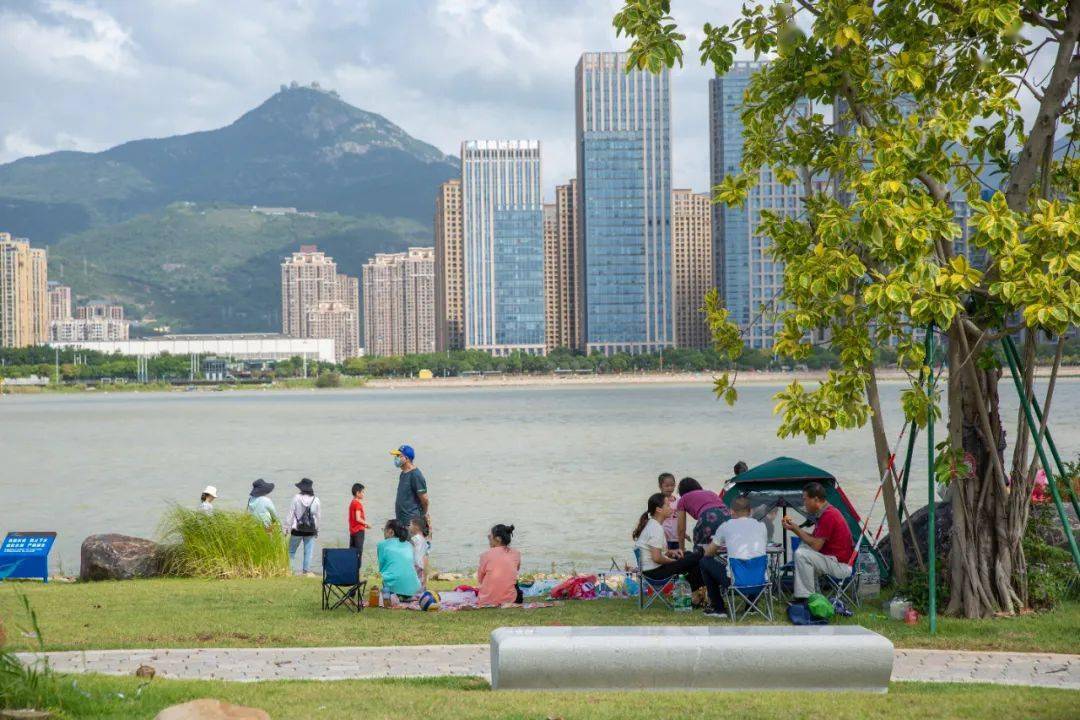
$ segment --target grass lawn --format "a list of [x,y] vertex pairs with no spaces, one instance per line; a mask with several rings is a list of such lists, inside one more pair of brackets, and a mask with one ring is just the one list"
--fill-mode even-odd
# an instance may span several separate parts
[[[231,580],[162,579],[91,583],[0,583],[0,615],[8,629],[9,644],[18,649],[35,649],[35,640],[17,629],[27,624],[18,594],[24,592],[36,612],[47,649],[285,646],[358,646],[487,643],[491,630],[502,625],[588,625],[709,624],[700,612],[678,614],[661,608],[639,611],[634,600],[573,601],[531,611],[490,609],[449,613],[429,613],[368,608],[358,615],[341,610],[326,613],[320,609],[319,581],[310,577],[277,579]],[[876,601],[845,622],[860,624],[889,637],[899,647],[1080,653],[1080,603],[1070,601],[1052,612],[1028,616],[975,621],[940,618],[937,637],[929,637],[925,620],[913,628],[887,618]]]
[[[893,683],[887,695],[824,693],[596,692],[543,692],[521,691],[492,692],[485,680],[462,678],[317,682],[311,681],[285,681],[253,683],[153,680],[141,688],[139,679],[81,675],[77,680],[81,693],[66,711],[74,718],[150,718],[164,707],[205,696],[265,709],[276,720],[324,718],[425,718],[448,716],[458,720],[500,718],[619,720],[630,717],[669,718],[829,718],[833,720],[876,718],[924,720],[931,717],[986,718],[1006,708],[1012,718],[1075,718],[1080,691],[981,685]],[[70,684],[70,675],[60,680]]]

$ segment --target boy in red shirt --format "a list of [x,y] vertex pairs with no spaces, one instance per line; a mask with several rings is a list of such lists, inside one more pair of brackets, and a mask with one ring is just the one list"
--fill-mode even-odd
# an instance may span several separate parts
[[820,483],[812,482],[803,488],[803,502],[808,514],[818,517],[813,533],[809,533],[802,529],[790,515],[783,518],[783,526],[800,538],[801,543],[794,556],[794,585],[793,600],[804,601],[810,594],[816,591],[816,579],[819,574],[826,574],[836,579],[843,579],[851,575],[854,550],[851,532],[846,520],[839,510],[827,503],[825,489]]
[[362,557],[365,534],[366,529],[371,527],[366,521],[364,507],[362,502],[364,494],[364,485],[356,482],[352,487],[353,498],[349,506],[348,519],[350,542],[349,547],[356,550],[358,557],[358,564],[362,562]]

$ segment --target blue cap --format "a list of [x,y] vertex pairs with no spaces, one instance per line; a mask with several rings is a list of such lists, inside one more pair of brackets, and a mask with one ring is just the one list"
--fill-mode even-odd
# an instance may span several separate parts
[[412,461],[415,459],[415,451],[410,445],[401,445],[400,447],[394,450],[390,451],[390,454],[396,456],[400,455],[405,457]]

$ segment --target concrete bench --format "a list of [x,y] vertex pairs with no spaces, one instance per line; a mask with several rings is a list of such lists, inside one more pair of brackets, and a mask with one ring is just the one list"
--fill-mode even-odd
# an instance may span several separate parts
[[746,626],[612,626],[608,627],[528,627],[495,629],[491,637],[491,672],[493,689],[564,689],[571,690],[630,689],[671,690],[812,690],[886,692],[892,671],[894,646],[887,638],[859,626]]

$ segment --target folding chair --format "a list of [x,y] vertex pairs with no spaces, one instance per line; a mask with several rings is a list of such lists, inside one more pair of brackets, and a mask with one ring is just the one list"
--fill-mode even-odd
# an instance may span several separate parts
[[[728,557],[728,565],[731,582],[727,589],[728,609],[732,623],[744,619],[751,613],[758,614],[771,622],[773,618],[772,606],[773,602],[772,586],[768,577],[768,561],[767,554],[746,560],[742,560]],[[736,604],[737,597],[742,599],[744,607],[740,616]]]
[[848,607],[859,607],[861,603],[859,593],[861,577],[860,571],[856,563],[847,577],[838,579],[828,575],[822,575],[825,593],[829,600],[834,604],[838,601],[842,602]]
[[637,564],[639,609],[648,609],[658,597],[669,610],[674,610],[674,600],[663,593],[663,588],[669,583],[675,582],[679,576],[674,576],[661,580],[652,579],[645,575],[642,569],[642,563],[641,548],[634,547],[634,554]]
[[333,549],[323,548],[322,553],[322,609],[331,610],[343,605],[347,608],[353,608],[358,613],[364,606],[363,597],[367,581],[359,578],[360,565],[359,557],[354,548],[339,548]]

